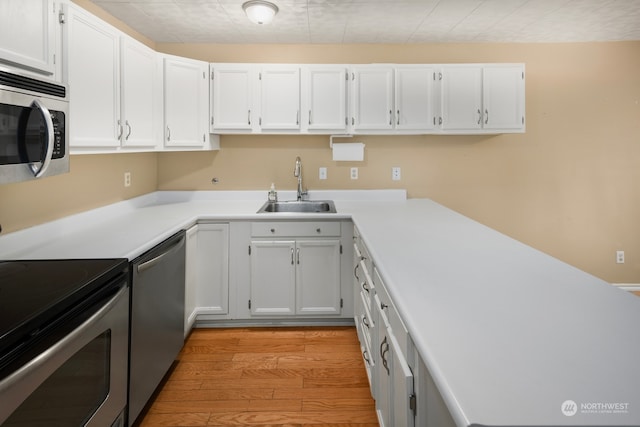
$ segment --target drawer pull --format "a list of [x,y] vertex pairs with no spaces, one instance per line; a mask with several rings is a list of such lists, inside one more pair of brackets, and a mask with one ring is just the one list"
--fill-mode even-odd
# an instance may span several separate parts
[[385,304],[381,302],[380,307],[383,310],[389,307],[388,306],[388,305]]
[[294,250],[295,249],[291,248],[291,265],[294,265]]
[[362,321],[363,325],[366,326],[369,330],[370,326],[370,325],[366,316],[367,315],[363,316]]
[[368,291],[370,291],[366,281],[364,281],[361,285],[364,290],[368,293],[370,292]]
[[354,272],[354,276],[357,282],[358,281],[359,283],[359,278],[357,272],[360,265],[359,263],[355,265]]
[[387,338],[386,335],[383,341],[380,346],[380,354],[383,365],[389,376],[390,372],[387,359],[386,360],[385,355],[389,350],[389,343],[387,342]]
[[271,228],[270,231],[271,233],[275,233],[275,228]]
[[317,228],[316,231],[317,233],[321,233],[321,228]]
[[364,360],[368,363],[366,364],[371,365],[370,359],[369,359],[367,355],[368,355],[367,349],[366,351],[365,349],[362,353]]

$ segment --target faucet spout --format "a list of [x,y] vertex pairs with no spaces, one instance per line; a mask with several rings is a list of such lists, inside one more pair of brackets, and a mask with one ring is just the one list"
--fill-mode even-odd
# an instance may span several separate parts
[[303,191],[302,180],[302,163],[300,157],[298,156],[295,161],[294,176],[297,177],[297,201],[300,201],[304,198],[302,197],[307,195],[306,191]]

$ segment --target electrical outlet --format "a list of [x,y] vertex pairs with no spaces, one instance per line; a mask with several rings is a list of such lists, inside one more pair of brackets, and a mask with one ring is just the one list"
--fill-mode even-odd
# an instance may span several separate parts
[[319,179],[322,180],[326,180],[327,178],[327,168],[325,167],[320,167],[319,170]]
[[616,252],[616,263],[620,264],[624,264],[625,260],[625,255],[624,251],[620,250],[619,250],[617,251]]
[[130,187],[131,185],[131,173],[129,172],[125,172],[124,175],[124,186],[126,187]]
[[358,178],[358,168],[356,167],[352,167],[350,170],[350,176],[352,180],[357,180]]
[[392,167],[392,180],[397,181],[401,180],[401,168],[399,167]]

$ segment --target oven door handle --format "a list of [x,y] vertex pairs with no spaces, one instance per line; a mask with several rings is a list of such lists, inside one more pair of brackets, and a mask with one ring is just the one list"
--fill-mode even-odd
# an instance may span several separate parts
[[37,109],[43,117],[47,128],[46,149],[45,158],[40,162],[29,163],[29,166],[35,178],[39,178],[43,176],[50,164],[52,159],[54,144],[54,136],[55,138],[53,122],[49,110],[38,99],[34,99],[30,107]]

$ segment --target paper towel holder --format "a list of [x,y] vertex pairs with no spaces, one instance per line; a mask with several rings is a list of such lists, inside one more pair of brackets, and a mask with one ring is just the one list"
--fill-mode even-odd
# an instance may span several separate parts
[[332,150],[333,146],[333,139],[336,138],[351,138],[354,136],[351,134],[338,134],[334,135],[330,135],[330,147]]

